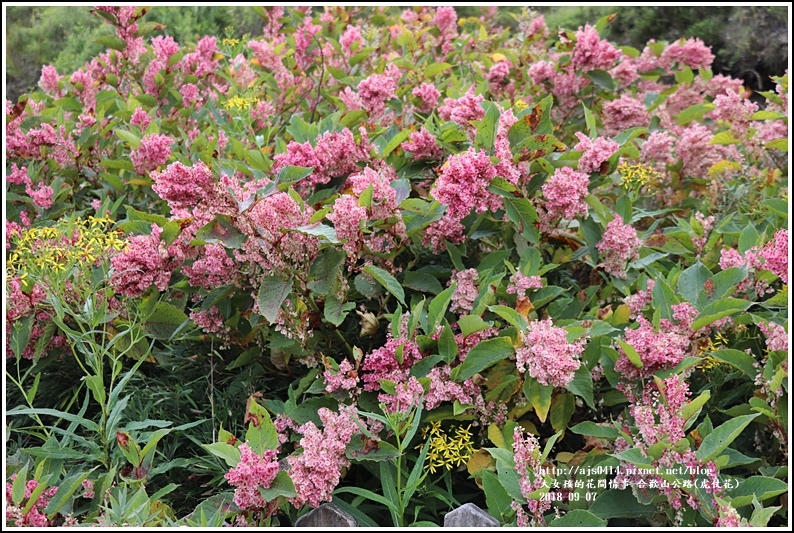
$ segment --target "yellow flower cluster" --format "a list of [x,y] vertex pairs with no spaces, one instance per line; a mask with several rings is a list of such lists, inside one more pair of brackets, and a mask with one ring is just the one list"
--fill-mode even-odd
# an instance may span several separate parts
[[250,108],[254,104],[259,101],[257,98],[251,97],[243,97],[236,95],[226,100],[222,105],[225,109],[229,110],[234,108],[240,111]]
[[659,181],[662,177],[661,173],[650,167],[642,164],[635,164],[631,165],[625,162],[619,164],[617,169],[622,178],[621,185],[627,189],[631,189],[634,185],[638,184],[642,186],[658,187]]
[[237,45],[238,43],[239,45],[240,40],[235,38],[225,38],[221,41],[222,45],[223,45],[232,47]]
[[447,434],[441,427],[440,421],[436,421],[422,429],[422,433],[426,440],[430,439],[425,466],[431,473],[435,473],[436,469],[445,468],[450,471],[454,466],[460,466],[466,463],[475,451],[470,430],[470,425],[466,427],[459,426],[455,431],[454,438]]
[[715,335],[715,339],[707,338],[708,342],[699,347],[699,353],[706,356],[698,363],[697,367],[703,370],[709,370],[721,366],[728,367],[732,366],[730,364],[715,358],[709,354],[729,345],[728,340],[719,331]]
[[106,258],[111,250],[123,250],[127,244],[122,232],[108,229],[115,223],[112,219],[89,216],[86,220],[80,218],[62,221],[54,226],[31,227],[10,238],[12,249],[7,257],[6,272],[8,277],[17,276],[24,280],[29,273],[37,272],[45,273],[49,271],[62,272],[76,263],[86,263],[90,265],[101,259]]

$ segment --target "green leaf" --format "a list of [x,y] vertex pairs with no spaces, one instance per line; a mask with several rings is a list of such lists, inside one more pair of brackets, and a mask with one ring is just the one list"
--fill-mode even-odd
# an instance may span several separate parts
[[514,351],[511,339],[508,337],[496,337],[481,342],[472,348],[468,353],[463,363],[454,369],[451,378],[454,381],[462,381],[471,377],[476,373],[481,371],[489,367],[495,363],[510,356]]
[[500,482],[496,474],[488,470],[482,470],[482,477],[483,491],[485,492],[486,502],[490,514],[496,517],[505,516],[511,512],[511,505],[513,500]]
[[567,390],[582,398],[591,409],[596,409],[595,405],[593,391],[593,382],[591,373],[585,364],[581,364],[575,373],[573,378],[567,386]]
[[539,220],[536,210],[526,198],[504,198],[505,210],[509,220],[521,229],[521,234],[531,242],[538,242],[538,231],[534,224]]
[[742,142],[741,140],[736,138],[728,131],[722,131],[713,136],[709,143],[709,144],[714,145],[725,145],[736,144]]
[[118,137],[128,143],[132,149],[137,148],[141,143],[141,139],[136,135],[128,131],[120,129],[116,129],[115,132]]
[[279,184],[293,184],[309,176],[313,171],[313,167],[287,166],[280,168],[276,179]]
[[759,110],[752,114],[749,118],[749,120],[777,120],[785,117],[784,115],[778,112],[771,111],[767,110]]
[[257,300],[261,315],[271,324],[276,320],[280,308],[283,303],[292,290],[293,284],[293,279],[286,281],[277,276],[271,276],[265,277],[259,289]]
[[676,116],[679,125],[684,125],[691,121],[699,118],[716,108],[715,104],[707,103],[702,104],[696,104],[685,109]]
[[623,490],[610,489],[601,493],[588,511],[597,516],[603,519],[618,518],[640,518],[657,514],[657,504],[648,505],[640,504],[632,493],[631,488]]
[[588,78],[593,81],[596,85],[605,90],[611,92],[615,91],[615,84],[613,79],[607,71],[599,69],[594,69],[583,74],[583,76]]
[[269,413],[264,407],[257,403],[255,399],[250,398],[246,414],[249,420],[248,430],[245,437],[254,452],[260,455],[264,454],[265,451],[278,448],[279,444],[278,435]]
[[753,224],[749,224],[743,228],[739,236],[738,245],[738,251],[742,254],[754,246],[759,245],[760,235]]
[[452,67],[451,63],[443,62],[438,62],[430,64],[426,67],[424,71],[424,75],[425,79],[434,77],[436,75]]
[[455,289],[454,285],[445,289],[436,296],[433,299],[428,306],[428,328],[430,330],[425,333],[429,334],[434,333],[444,316],[451,301],[452,295]]
[[127,44],[125,40],[115,35],[108,35],[102,36],[93,41],[107,47],[119,51],[123,51],[127,48]]
[[240,462],[241,454],[240,450],[234,446],[224,442],[218,442],[210,444],[202,444],[202,447],[214,455],[224,460],[229,467],[233,468]]
[[326,296],[332,288],[337,276],[339,269],[346,259],[346,253],[342,250],[332,247],[327,247],[315,261],[310,268],[310,273],[312,280],[307,285],[310,290],[315,294],[321,296]]
[[292,231],[296,231],[300,233],[317,237],[322,241],[332,244],[339,244],[340,242],[336,232],[335,228],[319,223],[313,224],[293,228]]
[[265,501],[270,502],[278,498],[279,496],[287,498],[294,498],[297,494],[294,484],[287,471],[281,470],[277,474],[269,488],[259,487],[258,489],[260,494]]
[[238,249],[243,247],[248,238],[248,236],[237,229],[234,225],[229,215],[219,214],[211,221],[200,228],[196,233],[196,240],[211,244],[221,242],[225,247]]
[[25,497],[27,477],[28,466],[26,463],[18,473],[12,485],[12,501],[14,505],[19,506]]
[[378,447],[364,451],[362,438],[354,438],[351,441],[347,448],[346,453],[351,460],[360,461],[373,461],[378,462],[394,460],[401,455],[398,449],[386,441],[378,441]]
[[501,305],[495,305],[487,307],[490,311],[495,313],[505,320],[506,322],[520,330],[524,331],[528,328],[528,324],[526,318],[513,308]]
[[499,108],[492,102],[486,100],[480,104],[485,110],[485,114],[483,120],[475,121],[476,129],[476,134],[474,144],[476,148],[485,150],[490,155],[494,155],[494,143],[500,116]]
[[704,438],[696,453],[697,458],[703,462],[714,459],[734,441],[739,435],[760,413],[755,414],[740,416],[727,421],[715,429]]
[[705,284],[712,276],[712,272],[699,261],[683,271],[679,276],[677,288],[679,293],[691,303],[697,306]]
[[53,409],[43,408],[37,408],[33,409],[29,408],[16,407],[5,412],[6,416],[21,415],[42,415],[51,416],[84,426],[88,430],[92,432],[99,432],[99,425],[94,422],[79,416]]
[[335,326],[340,326],[350,311],[355,308],[355,302],[342,302],[337,296],[332,294],[327,297],[325,301],[324,312],[324,316],[326,320]]
[[580,509],[574,509],[566,512],[563,516],[550,522],[548,527],[586,528],[607,527],[607,521],[586,510]]
[[483,320],[480,316],[474,315],[464,315],[458,320],[458,324],[464,337],[467,337],[472,334],[489,328],[491,326]]
[[406,305],[404,298],[404,292],[402,287],[396,279],[388,272],[378,267],[369,264],[368,266],[364,267],[363,271],[373,277],[377,281],[389,292],[396,297],[399,302],[403,305]]
[[536,379],[526,376],[524,384],[524,394],[534,409],[541,423],[545,423],[551,404],[553,386],[540,384]]
[[406,271],[403,280],[403,286],[419,291],[432,294],[438,294],[442,292],[443,288],[441,284],[436,277],[426,272]]
[[788,485],[783,481],[772,477],[762,476],[752,476],[741,481],[738,487],[727,491],[727,495],[731,498],[731,505],[736,508],[742,507],[751,504],[754,496],[760,502],[775,497],[788,491]]
[[386,506],[390,511],[399,512],[399,511],[395,503],[369,490],[359,487],[350,486],[346,487],[338,487],[334,490],[335,494],[345,493],[349,493],[357,495]]
[[763,147],[771,149],[776,149],[784,152],[788,152],[789,150],[788,148],[789,142],[788,138],[784,137],[785,138],[779,138],[765,143]]
[[172,304],[165,302],[159,302],[155,308],[154,312],[147,319],[143,326],[144,331],[159,340],[169,340],[182,324],[190,320],[188,316],[181,310]]
[[636,368],[642,368],[644,365],[640,356],[632,345],[624,341],[619,339],[615,339],[620,346],[627,357],[632,363]]
[[612,441],[614,441],[619,435],[618,429],[613,426],[602,426],[590,421],[586,421],[575,425],[570,428],[573,433],[605,439]]
[[664,278],[658,277],[655,285],[652,291],[652,303],[654,308],[660,311],[661,318],[671,320],[673,319],[673,313],[672,306],[680,303],[673,290]]
[[450,326],[449,325],[445,325],[440,334],[438,343],[439,353],[447,364],[452,363],[456,358],[458,354],[458,346],[455,340],[455,336]]
[[553,429],[557,431],[562,431],[567,428],[567,425],[573,415],[575,408],[575,403],[574,396],[568,392],[563,394],[558,394],[554,396],[550,410],[550,421]]
[[701,393],[698,397],[691,401],[686,405],[684,407],[682,411],[682,416],[685,421],[688,421],[692,416],[696,416],[700,411],[705,404],[710,398],[712,392],[707,389]]
[[691,326],[692,331],[696,331],[720,319],[743,311],[750,307],[754,303],[749,301],[735,298],[724,298],[708,305],[703,308],[698,316],[693,322]]
[[10,345],[13,352],[17,359],[19,360],[29,343],[33,325],[35,318],[35,314],[30,314],[16,321],[13,326],[10,339]]
[[410,130],[406,129],[399,132],[392,137],[387,144],[383,147],[381,156],[385,158],[404,141],[407,139],[410,133]]
[[583,101],[582,106],[584,111],[585,121],[588,131],[588,136],[591,138],[595,138],[598,136],[598,132],[596,122],[593,114]]
[[759,371],[754,365],[756,361],[754,357],[742,351],[734,349],[721,349],[710,353],[710,355],[716,359],[730,364],[743,372],[753,380]]

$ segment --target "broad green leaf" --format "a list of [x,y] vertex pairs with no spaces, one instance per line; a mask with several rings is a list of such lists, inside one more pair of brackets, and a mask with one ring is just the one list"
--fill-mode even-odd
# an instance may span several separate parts
[[313,168],[309,167],[289,166],[285,166],[280,169],[276,178],[279,184],[290,184],[295,183],[309,176],[313,172]]
[[461,333],[464,337],[468,337],[470,335],[484,330],[490,327],[480,316],[474,315],[464,315],[458,321],[458,326],[460,327]]
[[693,322],[691,326],[692,331],[696,331],[720,319],[740,312],[745,310],[754,303],[746,300],[731,298],[724,298],[708,305],[703,308],[698,316]]
[[12,350],[18,361],[29,344],[29,343],[35,316],[33,313],[18,320],[14,323],[9,341]]
[[736,138],[728,131],[722,131],[713,136],[713,138],[709,142],[709,144],[716,145],[723,145],[736,144],[742,142],[741,140]]
[[263,406],[259,405],[252,396],[248,403],[246,416],[249,421],[246,439],[254,452],[261,455],[267,450],[276,449],[279,447],[278,435],[269,413]]
[[541,423],[545,423],[551,404],[553,386],[540,384],[536,379],[526,375],[523,389],[526,397],[534,409]]
[[619,435],[618,430],[613,426],[603,426],[591,421],[585,421],[571,427],[570,429],[573,433],[605,439],[612,441],[616,439]]
[[714,110],[716,106],[710,103],[706,103],[702,104],[696,104],[685,109],[676,116],[679,125],[684,125],[690,121],[698,119],[710,111]]
[[326,320],[335,326],[340,326],[345,319],[348,313],[355,308],[355,302],[342,302],[336,295],[332,294],[326,297],[324,309],[324,316]]
[[592,80],[596,85],[605,90],[611,92],[615,90],[615,84],[613,79],[607,71],[599,69],[594,69],[583,74],[586,77]]
[[276,320],[279,311],[283,303],[292,290],[293,284],[293,280],[286,281],[279,277],[270,275],[264,278],[259,288],[257,301],[261,315],[271,324]]
[[622,349],[624,353],[634,366],[641,369],[644,365],[642,360],[640,356],[634,347],[630,344],[624,341],[619,339],[615,339]]
[[686,422],[693,416],[697,415],[705,404],[710,398],[711,391],[707,389],[701,393],[698,397],[694,399],[684,406],[682,413],[683,418]]
[[141,143],[141,139],[136,135],[130,132],[125,130],[118,129],[114,131],[118,137],[128,143],[132,149],[137,148]]
[[550,412],[550,421],[553,429],[559,432],[566,429],[567,425],[574,413],[575,409],[575,402],[573,394],[567,393],[562,394],[557,394],[553,397]]
[[107,36],[102,36],[94,40],[94,42],[98,43],[108,48],[119,51],[123,51],[127,48],[127,44],[125,40],[115,35],[105,35]]
[[458,354],[458,348],[453,331],[449,325],[445,325],[443,328],[439,337],[438,345],[440,354],[448,364],[452,363],[456,358]]
[[443,62],[436,62],[438,63],[433,63],[427,66],[424,71],[424,76],[427,80],[427,78],[431,78],[440,73],[454,66],[449,63]]
[[477,132],[475,139],[474,146],[479,149],[485,150],[490,155],[494,155],[494,144],[500,116],[500,111],[496,104],[486,100],[480,104],[485,110],[485,114],[483,119],[475,122]]
[[511,325],[524,332],[527,329],[528,325],[526,318],[513,308],[501,305],[494,305],[487,308],[498,315]]
[[699,261],[694,264],[683,271],[679,276],[677,288],[679,293],[696,307],[704,288],[704,284],[712,277],[712,272]]
[[224,460],[229,467],[233,468],[240,462],[241,454],[240,450],[234,446],[224,442],[218,442],[210,444],[203,444],[202,447],[214,455]]
[[269,488],[259,487],[258,489],[260,494],[264,500],[270,502],[281,496],[285,498],[294,498],[297,494],[294,484],[287,471],[281,470],[277,474]]
[[607,527],[607,521],[586,510],[580,509],[574,509],[567,512],[559,518],[553,520],[549,523],[549,527],[584,528]]
[[590,371],[585,364],[580,364],[572,379],[566,387],[569,391],[582,398],[591,409],[595,410],[595,404],[593,390],[593,380]]
[[159,302],[155,308],[153,313],[147,318],[143,326],[144,331],[159,340],[169,340],[172,336],[182,324],[190,320],[189,318],[182,310],[171,304],[166,302]]
[[587,511],[603,519],[618,518],[640,518],[655,515],[657,512],[657,504],[647,505],[641,504],[632,493],[632,488],[622,490],[610,489],[601,493],[593,504]]
[[743,351],[732,349],[721,349],[710,353],[710,356],[716,359],[730,364],[743,372],[753,380],[758,373],[758,369],[754,366],[755,358]]
[[715,429],[704,438],[696,453],[698,459],[704,462],[715,458],[732,443],[739,435],[760,413],[755,414],[740,416],[727,421]]
[[673,305],[677,305],[679,301],[673,290],[664,278],[659,277],[656,282],[652,291],[652,303],[655,309],[659,309],[661,318],[671,320],[673,319]]
[[406,271],[403,280],[403,286],[419,291],[436,295],[442,292],[443,288],[440,282],[436,277],[426,272]]
[[12,485],[12,501],[14,505],[19,506],[25,497],[27,477],[28,466],[26,463],[18,473]]
[[373,265],[368,265],[362,270],[371,276],[389,292],[396,297],[399,302],[403,305],[406,305],[404,298],[405,297],[403,289],[399,282],[388,272],[380,268]]
[[731,505],[736,508],[742,507],[752,503],[753,497],[757,498],[759,502],[775,497],[788,491],[788,484],[781,480],[772,477],[762,476],[751,476],[741,481],[738,487],[727,491],[727,495],[731,498]]
[[312,224],[293,228],[293,231],[317,237],[322,241],[332,244],[339,244],[340,242],[336,232],[335,228],[319,223]]
[[345,251],[332,247],[326,248],[312,265],[310,269],[310,275],[312,280],[306,285],[315,295],[324,296],[328,295],[337,277],[337,273],[347,257]]
[[229,215],[219,214],[211,221],[196,231],[196,241],[202,241],[205,243],[223,243],[224,247],[237,249],[242,247],[248,239],[247,235],[239,231],[234,225]]
[[511,339],[507,337],[496,337],[481,342],[472,348],[467,354],[463,363],[454,369],[452,374],[451,379],[457,381],[463,381],[471,377],[476,373],[481,371],[489,367],[498,361],[505,359],[513,353],[513,347]]

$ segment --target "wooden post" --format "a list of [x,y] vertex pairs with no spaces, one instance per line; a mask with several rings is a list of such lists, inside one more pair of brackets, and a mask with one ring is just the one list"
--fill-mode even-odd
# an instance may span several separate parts
[[323,528],[346,527],[357,527],[358,524],[355,518],[332,503],[323,503],[323,504],[297,519],[295,523],[295,527],[314,527]]
[[444,522],[443,527],[500,527],[500,522],[473,503],[467,503],[462,506],[448,513],[444,517]]

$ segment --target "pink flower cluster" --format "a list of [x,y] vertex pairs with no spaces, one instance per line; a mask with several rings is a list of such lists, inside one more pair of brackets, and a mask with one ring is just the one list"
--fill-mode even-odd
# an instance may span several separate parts
[[381,393],[378,396],[378,401],[383,405],[386,413],[408,413],[421,404],[424,393],[424,389],[421,383],[414,376],[410,376],[407,381],[395,384],[395,394]]
[[345,454],[346,446],[354,435],[361,432],[359,425],[360,420],[355,411],[355,405],[350,406],[341,406],[338,415],[326,408],[321,408],[318,413],[323,424],[323,431],[319,430],[314,423],[308,422],[297,429],[303,436],[299,443],[304,451],[298,455],[293,455],[288,458],[290,476],[295,486],[297,496],[289,501],[297,508],[306,504],[313,508],[317,507],[324,501],[330,501],[334,490],[340,481],[342,469],[351,466]]
[[603,103],[602,116],[604,124],[604,131],[606,135],[613,136],[628,128],[649,126],[650,120],[650,115],[645,106],[640,100],[626,94],[622,94],[620,98]]
[[766,338],[765,342],[767,347],[770,351],[775,351],[779,350],[788,352],[788,334],[783,326],[772,322],[764,323],[762,322],[758,324],[759,328],[764,334]]
[[584,348],[585,340],[580,340],[572,343],[568,342],[566,330],[553,325],[551,318],[531,322],[526,333],[522,333],[523,346],[516,350],[516,366],[520,373],[527,373],[544,385],[551,385],[565,388],[572,379],[580,364],[579,358]]
[[369,162],[371,146],[366,135],[366,130],[361,129],[362,137],[360,144],[357,144],[351,131],[346,128],[339,132],[326,132],[318,137],[315,146],[308,142],[302,144],[292,141],[287,145],[287,151],[274,157],[273,173],[277,173],[285,166],[313,167],[313,173],[297,183],[298,187],[306,189],[322,184],[328,183],[332,178],[360,171],[357,162]]
[[385,102],[390,99],[395,97],[397,86],[396,80],[389,76],[382,74],[374,74],[360,81],[358,88],[358,95],[362,103],[363,108],[372,116],[380,116],[385,110]]
[[578,171],[585,173],[590,173],[600,171],[602,164],[606,162],[619,148],[618,142],[600,136],[593,141],[584,134],[580,132],[575,133],[580,142],[573,149],[584,152],[580,157],[578,165]]
[[460,384],[450,379],[452,368],[448,365],[438,367],[434,367],[427,376],[430,380],[429,389],[425,394],[424,398],[425,410],[429,411],[439,406],[442,402],[447,401],[452,402],[457,401],[464,405],[471,405],[479,395],[480,391],[478,386],[473,383],[471,379],[466,380]]
[[[402,338],[393,338],[389,332],[386,344],[366,355],[361,367],[365,391],[372,391],[380,389],[380,380],[385,379],[398,383],[406,381],[408,378],[410,367],[417,361],[423,358],[415,341]],[[397,351],[401,351],[401,362],[397,356]]]
[[457,99],[449,98],[445,98],[443,105],[438,108],[439,116],[444,120],[449,120],[462,125],[467,132],[473,134],[475,130],[470,121],[475,120],[480,120],[484,117],[485,113],[484,109],[479,105],[485,98],[481,95],[475,95],[475,87],[473,84],[463,96]]
[[627,328],[625,332],[625,341],[633,347],[640,357],[643,366],[639,369],[630,361],[621,348],[619,350],[620,358],[615,362],[614,369],[629,379],[651,376],[657,370],[671,368],[681,362],[690,347],[689,329],[680,327],[666,319],[661,319],[659,331],[656,331],[651,323],[643,317],[637,317],[639,327],[635,329]]
[[621,216],[615,214],[613,220],[608,223],[600,241],[596,244],[596,248],[602,256],[602,263],[605,271],[617,277],[625,279],[627,277],[626,268],[626,262],[638,257],[641,244],[636,231],[630,224],[624,224]]
[[240,445],[239,450],[241,455],[240,462],[225,475],[229,484],[235,487],[233,502],[242,510],[259,510],[264,508],[267,504],[259,492],[260,488],[269,488],[279,471],[279,465],[275,450],[267,450],[260,456],[253,451],[247,442]]
[[585,72],[595,69],[608,69],[612,67],[617,59],[621,58],[622,52],[605,40],[601,40],[596,29],[587,23],[584,28],[580,28],[576,34],[576,44],[571,55],[571,65],[574,69],[578,69]]
[[524,436],[521,428],[516,425],[513,435],[513,449],[514,459],[519,478],[519,486],[521,493],[527,501],[528,508],[535,517],[541,517],[544,512],[550,509],[551,503],[549,499],[536,499],[528,496],[544,485],[543,469],[540,460],[541,449],[537,438],[529,432]]
[[519,272],[516,272],[510,277],[507,289],[507,294],[515,294],[519,297],[526,297],[526,292],[531,289],[537,289],[542,288],[542,282],[540,276],[526,276]]
[[134,297],[141,296],[150,286],[155,285],[159,291],[165,291],[168,287],[172,272],[179,266],[182,258],[172,255],[175,247],[166,248],[165,244],[160,239],[163,229],[153,223],[151,235],[137,235],[130,238],[127,250],[116,254],[111,259],[111,282],[119,293]]
[[58,487],[54,486],[48,487],[37,498],[27,513],[22,514],[24,508],[31,497],[33,492],[38,487],[39,482],[33,479],[27,481],[25,485],[25,490],[23,502],[25,505],[19,506],[13,505],[12,500],[12,496],[13,482],[16,478],[16,474],[11,476],[11,482],[6,482],[6,525],[10,525],[18,527],[46,527],[50,525],[44,510],[48,505],[52,497],[56,494]]
[[461,220],[474,209],[478,213],[482,213],[488,210],[495,211],[502,207],[501,198],[488,191],[491,180],[498,174],[488,154],[484,150],[476,151],[471,147],[467,152],[453,155],[443,165],[433,190],[433,196],[439,201],[448,205],[446,216],[456,220]]
[[158,134],[151,134],[143,137],[139,146],[131,151],[130,157],[137,173],[142,175],[155,169],[166,162],[171,154],[171,146],[174,141],[170,136]]
[[181,218],[186,218],[190,216],[190,210],[194,207],[203,199],[209,195],[214,181],[212,172],[203,162],[199,162],[189,167],[178,161],[171,164],[161,172],[152,172],[151,176],[155,182],[152,188],[157,194],[167,202],[172,212],[172,217]]
[[401,145],[404,151],[411,152],[414,160],[437,160],[441,158],[443,154],[442,150],[438,145],[434,136],[423,126],[418,132],[411,132],[409,136],[409,140],[405,141]]
[[421,103],[417,108],[419,112],[428,113],[437,107],[438,98],[440,97],[440,93],[433,83],[426,83],[426,82],[413,89],[412,95],[420,99]]
[[700,39],[694,38],[690,38],[685,40],[683,39],[669,45],[663,52],[658,61],[667,68],[671,67],[674,62],[681,66],[687,66],[693,69],[705,68],[709,68],[716,57],[711,52],[711,48],[703,43]]
[[472,268],[461,271],[453,271],[448,284],[450,286],[454,283],[457,285],[451,297],[450,312],[462,314],[470,312],[473,308],[474,302],[479,294],[479,290],[476,285],[478,278],[478,273],[476,269]]
[[553,175],[546,180],[541,189],[546,201],[544,205],[550,220],[556,220],[562,218],[569,220],[575,219],[578,215],[586,215],[588,208],[584,200],[589,194],[588,188],[589,178],[586,174],[575,171],[568,167],[561,167],[555,171]]
[[771,271],[781,279],[784,283],[788,283],[788,270],[789,260],[788,252],[789,234],[786,229],[781,229],[776,232],[773,240],[766,243],[760,251],[760,256],[765,260],[764,268]]
[[341,390],[350,391],[356,388],[357,384],[357,374],[352,364],[349,360],[345,359],[338,365],[338,371],[333,372],[327,367],[323,374],[326,385],[326,392],[331,393]]

